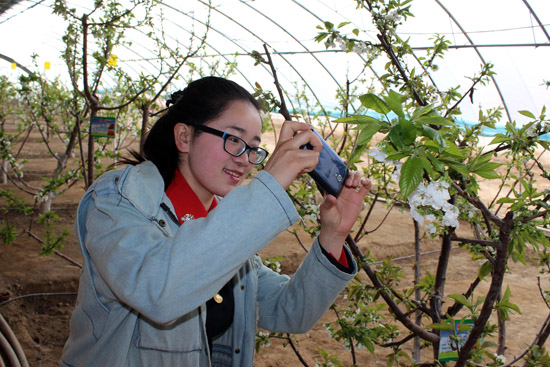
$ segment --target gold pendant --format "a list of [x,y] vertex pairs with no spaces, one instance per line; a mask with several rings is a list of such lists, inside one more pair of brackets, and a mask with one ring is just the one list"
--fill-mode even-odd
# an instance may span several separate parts
[[218,304],[223,302],[223,298],[220,294],[216,294],[213,298],[216,303],[218,303]]

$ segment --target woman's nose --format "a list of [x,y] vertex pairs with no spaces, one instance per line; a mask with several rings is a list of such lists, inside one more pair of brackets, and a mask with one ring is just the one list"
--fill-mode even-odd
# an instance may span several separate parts
[[237,157],[233,157],[234,161],[243,166],[249,164],[250,164],[248,157],[249,150],[245,150],[241,155]]

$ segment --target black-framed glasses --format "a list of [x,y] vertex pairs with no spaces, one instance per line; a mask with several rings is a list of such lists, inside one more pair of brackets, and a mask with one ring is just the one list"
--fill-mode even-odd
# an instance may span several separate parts
[[251,163],[256,165],[262,163],[269,154],[266,150],[260,147],[248,145],[244,140],[234,135],[203,125],[192,125],[197,129],[204,132],[218,136],[223,138],[223,144],[224,151],[235,157],[239,157],[245,152],[247,152],[248,160]]

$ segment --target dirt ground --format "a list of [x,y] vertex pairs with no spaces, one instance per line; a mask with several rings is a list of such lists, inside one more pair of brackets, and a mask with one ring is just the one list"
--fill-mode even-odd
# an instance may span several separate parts
[[[56,255],[39,255],[41,248],[39,242],[22,232],[12,246],[0,245],[0,304],[9,298],[13,301],[0,306],[0,312],[7,320],[23,347],[31,365],[46,367],[58,366],[60,355],[68,334],[70,317],[76,297],[80,269],[67,260]],[[508,362],[532,342],[549,311],[541,297],[537,283],[540,273],[529,261],[527,265],[513,264],[505,279],[505,284],[510,286],[514,302],[521,308],[521,315],[513,314],[507,326],[508,331],[506,355]],[[414,254],[412,219],[406,211],[393,209],[381,227],[359,243],[364,252],[368,251],[381,260],[389,257],[400,258],[397,262],[405,275],[403,285],[408,287],[412,284],[414,259],[406,256]],[[335,314],[329,311],[309,333],[295,336],[294,340],[300,354],[311,367],[321,359],[317,351],[320,347],[337,356],[349,367],[352,363],[351,354],[328,336],[324,323],[335,319]],[[77,262],[82,261],[73,232],[76,207],[83,194],[82,187],[75,187],[55,200],[52,208],[61,218],[60,226],[68,229],[70,233],[62,253]],[[306,253],[291,232],[282,232],[260,255],[265,258],[284,257],[281,262],[282,272],[292,274]],[[446,294],[465,292],[477,271],[477,265],[466,252],[460,249],[454,249],[447,278]],[[283,340],[274,339],[271,345],[261,349],[254,364],[259,367],[282,366],[301,366],[297,356]],[[437,265],[439,241],[425,238],[421,243],[422,251],[427,253],[421,259],[422,272],[434,272]],[[357,351],[357,361],[359,366],[385,366],[387,350],[378,347],[374,357],[365,349]],[[48,172],[50,163],[41,155],[30,159],[26,167],[35,173]],[[29,219],[13,212],[1,213],[2,218],[17,226],[21,232],[29,226]],[[366,229],[371,231],[381,222],[386,214],[385,205],[377,205]],[[35,223],[30,231],[41,236],[46,229]],[[484,295],[488,287],[488,282],[484,282],[478,288],[476,295]],[[549,277],[545,274],[541,280],[542,287],[550,289]],[[307,234],[299,232],[300,239],[309,246],[311,240]],[[460,230],[463,235],[468,235],[468,227],[464,224]],[[12,188],[12,184],[0,185],[0,189]],[[452,299],[446,298],[444,307],[451,304]],[[14,298],[31,294],[36,296],[15,299]],[[341,296],[337,302],[342,307],[344,302]],[[272,140],[272,133],[268,133],[267,141]],[[412,346],[410,342],[405,347],[410,350]],[[360,274],[367,283],[365,274]],[[36,150],[41,145],[37,141]]]

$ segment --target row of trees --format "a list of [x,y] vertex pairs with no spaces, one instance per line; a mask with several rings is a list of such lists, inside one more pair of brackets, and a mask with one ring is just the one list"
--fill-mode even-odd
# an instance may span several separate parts
[[[539,138],[550,130],[550,122],[544,109],[540,113],[522,112],[531,121],[521,126],[507,121],[505,133],[496,135],[490,149],[478,145],[481,132],[502,120],[501,109],[480,111],[479,122],[465,129],[457,123],[461,102],[476,89],[490,82],[492,65],[482,65],[478,74],[470,77],[472,84],[461,94],[459,86],[441,91],[430,77],[451,43],[438,35],[425,57],[416,58],[408,42],[397,35],[397,29],[412,13],[410,0],[357,0],[357,11],[369,12],[378,32],[377,43],[361,40],[359,30],[346,23],[336,25],[327,20],[321,25],[316,39],[328,48],[339,47],[362,54],[367,68],[377,59],[387,59],[386,73],[378,79],[382,88],[379,92],[362,77],[346,81],[346,89],[336,91],[342,117],[335,122],[322,114],[310,112],[313,106],[299,86],[287,89],[286,97],[293,101],[295,117],[318,122],[327,139],[354,168],[362,170],[374,183],[373,195],[367,199],[365,212],[348,242],[369,282],[357,281],[350,285],[346,304],[333,307],[338,319],[327,326],[336,342],[349,346],[353,364],[357,366],[361,345],[374,354],[376,348],[390,348],[387,365],[447,365],[439,353],[442,331],[450,334],[451,343],[458,351],[456,365],[515,365],[522,357],[528,366],[547,366],[550,360],[544,345],[550,333],[550,315],[539,331],[534,331],[533,340],[523,354],[510,362],[504,362],[506,320],[519,310],[504,280],[510,263],[533,261],[544,275],[550,271],[549,242],[543,230],[549,225],[547,169],[536,152],[548,149],[548,142]],[[96,3],[96,7],[86,14],[78,14],[61,0],[56,0],[53,9],[67,24],[64,54],[70,82],[67,86],[57,79],[51,81],[39,72],[20,77],[18,85],[0,77],[0,142],[3,182],[10,181],[21,190],[33,195],[42,213],[47,213],[54,198],[81,179],[87,187],[102,170],[101,157],[116,159],[122,150],[137,140],[142,142],[152,113],[160,109],[161,97],[183,68],[202,73],[189,62],[203,51],[207,33],[191,36],[187,44],[171,48],[154,12],[158,3],[153,0],[134,0],[129,8],[113,0]],[[367,234],[365,229],[374,207],[386,203],[388,212],[396,206],[408,207],[414,230],[411,234],[411,249],[416,250],[415,281],[412,286],[402,284],[400,268],[391,259],[380,262],[357,245]],[[121,68],[108,64],[114,49],[125,42],[128,30],[138,30],[150,39],[158,54],[158,72],[154,75],[131,75]],[[33,187],[23,176],[25,162],[20,154],[32,131],[39,131],[48,152],[58,165],[40,187]],[[453,243],[468,251],[479,268],[469,287],[459,294],[446,294],[449,265],[453,260]],[[317,213],[320,197],[311,189],[315,184],[305,175],[289,192],[306,220],[305,230],[314,236],[318,231]],[[95,140],[89,133],[89,117],[99,115],[117,117],[117,136],[113,149],[108,149],[107,140]],[[419,258],[422,235],[440,239],[440,258],[434,274],[423,268]],[[488,202],[480,196],[480,179],[496,182],[499,190]],[[259,89],[256,93],[272,110],[280,108],[285,96],[276,101],[271,92]],[[320,350],[319,365],[343,365],[338,357]],[[469,336],[461,343],[454,324],[462,324]],[[266,53],[254,53],[253,57],[276,68]],[[7,131],[5,122],[17,116],[17,131]],[[456,234],[459,223],[472,229],[469,236]],[[50,145],[55,140],[64,142],[64,152],[56,152]],[[5,221],[2,238],[14,240],[8,225]],[[279,334],[258,336],[258,347]],[[543,282],[540,286],[543,301],[548,302],[549,294]],[[489,283],[488,292],[481,294],[477,287],[484,282]],[[20,204],[12,195],[4,194],[15,206]],[[431,348],[430,358],[420,352],[421,348]],[[375,135],[381,140],[375,147],[370,142]],[[504,164],[495,162],[497,156],[507,158]],[[338,124],[343,124],[343,134],[336,134]],[[293,336],[283,336],[292,344]]]
[[[62,53],[67,69],[69,86],[58,77],[52,81],[39,71],[35,56],[34,72],[28,75],[22,75],[16,84],[3,75],[0,81],[0,136],[2,140],[2,182],[7,182],[9,170],[11,180],[20,189],[34,196],[42,214],[50,210],[52,200],[78,180],[83,179],[87,187],[103,168],[100,158],[105,157],[115,158],[137,138],[142,143],[149,123],[151,113],[161,109],[160,100],[180,71],[190,58],[202,51],[209,27],[208,21],[203,35],[191,34],[186,45],[176,44],[169,48],[163,29],[164,18],[156,19],[160,26],[153,23],[154,8],[159,4],[154,0],[132,1],[130,8],[116,1],[98,2],[92,10],[82,15],[67,6],[65,1],[59,0],[54,3],[52,11],[67,22],[67,30],[63,38],[66,47]],[[155,75],[145,74],[133,75],[109,62],[117,47],[131,46],[126,37],[128,32],[137,30],[146,33],[158,56]],[[45,176],[47,183],[39,187],[30,186],[23,178],[25,160],[19,156],[32,131],[39,132],[50,156],[57,161],[57,166],[52,175]],[[115,117],[117,121],[117,137],[112,148],[107,149],[107,140],[94,138],[90,132],[90,116],[102,116]],[[53,151],[51,143],[57,140],[61,141],[66,149],[62,152]],[[16,121],[17,132],[8,132],[5,127],[8,120]],[[136,13],[144,14],[137,19]]]

